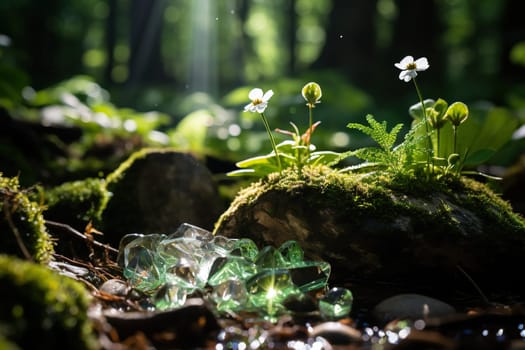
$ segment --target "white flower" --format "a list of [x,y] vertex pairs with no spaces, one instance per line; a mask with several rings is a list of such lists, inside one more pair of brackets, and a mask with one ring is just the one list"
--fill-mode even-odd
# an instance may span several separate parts
[[263,90],[259,88],[255,88],[250,91],[248,96],[251,101],[251,103],[245,106],[244,111],[263,113],[267,106],[269,100],[273,95],[273,91],[269,90],[263,94]]
[[402,70],[399,75],[399,79],[408,82],[412,79],[416,77],[418,71],[423,71],[429,68],[429,64],[426,57],[419,58],[415,62],[412,56],[405,56],[399,63],[395,63],[395,67],[396,67]]

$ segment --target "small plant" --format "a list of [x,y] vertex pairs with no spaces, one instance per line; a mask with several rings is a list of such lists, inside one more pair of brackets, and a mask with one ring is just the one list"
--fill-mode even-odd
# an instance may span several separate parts
[[[416,81],[417,71],[424,71],[429,68],[429,64],[427,58],[425,57],[420,58],[414,61],[413,56],[405,56],[399,63],[395,63],[395,66],[401,70],[399,77],[400,80],[404,80],[406,82],[413,81],[421,106],[424,106],[424,104],[421,92]],[[432,151],[431,144],[429,129],[429,123],[427,119],[426,109],[423,109],[423,115],[426,134],[427,144],[427,148],[426,152],[427,156],[427,167],[431,166]]]
[[271,131],[269,125],[268,121],[264,114],[266,108],[269,100],[273,95],[273,91],[269,90],[265,93],[263,93],[263,90],[259,88],[254,88],[249,92],[249,97],[252,102],[250,104],[246,105],[244,111],[256,112],[259,113],[262,119],[269,137],[275,156],[279,170],[280,171],[282,170],[282,166],[275,142]]
[[276,145],[267,121],[263,113],[267,106],[268,100],[273,94],[272,89],[263,95],[261,89],[253,89],[248,96],[253,101],[245,107],[245,111],[257,112],[260,113],[272,144],[273,152],[267,155],[259,156],[251,158],[241,161],[236,164],[240,169],[228,173],[229,176],[240,176],[247,175],[259,177],[265,176],[273,172],[280,171],[286,168],[294,168],[300,175],[304,166],[311,165],[319,165],[332,166],[336,164],[346,156],[337,152],[327,151],[316,151],[315,145],[311,143],[312,134],[321,122],[313,122],[313,109],[320,101],[322,94],[321,86],[314,82],[310,82],[305,85],[302,90],[302,95],[309,110],[309,128],[301,135],[298,126],[291,121],[292,131],[276,129],[277,132],[291,137],[291,140],[286,140]]

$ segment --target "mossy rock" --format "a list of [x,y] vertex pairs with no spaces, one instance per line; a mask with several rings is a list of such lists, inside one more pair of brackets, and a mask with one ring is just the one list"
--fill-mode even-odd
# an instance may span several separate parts
[[40,263],[46,263],[50,261],[54,252],[53,243],[48,233],[44,224],[43,207],[39,202],[30,200],[30,196],[33,190],[20,188],[18,178],[13,178],[3,177],[0,172],[0,233],[1,237],[0,252],[6,254],[13,255],[25,258],[30,258]]
[[214,232],[229,237],[250,237],[260,246],[271,244],[277,246],[288,240],[297,240],[310,259],[320,259],[330,262],[332,266],[331,283],[357,283],[395,286],[396,291],[422,292],[439,296],[453,293],[454,288],[476,292],[472,280],[485,292],[497,294],[501,292],[517,295],[525,289],[525,281],[517,276],[510,280],[504,272],[521,266],[525,252],[525,222],[508,204],[482,184],[470,179],[446,179],[430,181],[407,176],[394,179],[377,175],[367,176],[337,173],[328,169],[305,169],[301,177],[292,171],[284,171],[282,175],[273,174],[241,191],[217,223]]
[[83,229],[90,221],[95,225],[100,224],[103,210],[104,210],[110,197],[110,193],[107,189],[105,179],[97,178],[87,178],[87,179],[69,182],[64,183],[58,186],[45,191],[44,195],[46,207],[45,215],[46,219],[55,221],[66,224],[78,229]]
[[87,316],[87,311],[90,301],[90,297],[82,284],[64,276],[58,275],[46,267],[4,255],[0,255],[0,316],[0,335],[5,338],[5,342],[15,344],[22,349],[97,349],[97,344],[92,325]]
[[170,233],[175,231],[181,224],[186,222],[210,230],[224,208],[221,201],[216,184],[207,168],[199,161],[189,153],[179,152],[172,149],[144,149],[135,153],[122,163],[120,167],[107,177],[107,187],[112,195],[102,216],[104,234],[107,242],[117,247],[121,237],[129,233]]

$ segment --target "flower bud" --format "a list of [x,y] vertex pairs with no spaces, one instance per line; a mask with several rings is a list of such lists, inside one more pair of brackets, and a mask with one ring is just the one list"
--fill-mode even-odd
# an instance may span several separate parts
[[447,110],[448,104],[445,100],[440,98],[430,107],[426,108],[426,113],[429,122],[431,126],[435,129],[440,129],[446,124],[445,114]]
[[322,97],[322,93],[321,88],[318,83],[312,82],[308,82],[302,89],[302,94],[303,98],[307,101],[307,105],[310,109],[314,107],[316,103],[320,103],[320,98]]

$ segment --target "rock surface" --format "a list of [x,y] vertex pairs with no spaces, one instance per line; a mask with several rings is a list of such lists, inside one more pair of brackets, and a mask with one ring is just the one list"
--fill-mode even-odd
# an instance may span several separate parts
[[187,222],[206,229],[211,229],[223,209],[217,190],[211,174],[205,166],[190,154],[167,150],[146,150],[138,152],[132,156],[107,178],[108,182],[107,187],[112,194],[102,218],[104,232],[113,246],[117,247],[121,237],[128,233],[137,232],[146,234],[151,233],[170,233],[174,231],[183,223]]
[[227,236],[250,237],[259,245],[278,245],[287,240],[297,240],[309,258],[326,260],[332,264],[332,284],[357,282],[362,283],[380,283],[384,286],[395,286],[398,293],[415,292],[434,296],[455,294],[459,290],[478,296],[473,280],[485,292],[500,292],[511,295],[525,289],[525,282],[517,277],[509,279],[503,271],[512,270],[521,263],[525,247],[525,224],[522,218],[512,212],[510,206],[482,184],[468,179],[424,183],[410,178],[394,181],[377,176],[366,178],[324,171],[312,171],[300,177],[293,173],[275,174],[242,190],[216,225],[215,233]]

